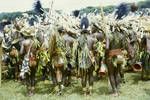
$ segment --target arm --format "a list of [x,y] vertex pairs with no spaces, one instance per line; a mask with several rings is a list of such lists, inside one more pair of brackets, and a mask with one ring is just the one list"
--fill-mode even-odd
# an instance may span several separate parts
[[106,48],[105,54],[107,57],[109,49],[110,41],[108,37],[106,37],[106,45],[105,49]]
[[25,43],[21,42],[20,54],[22,55],[23,53],[24,48],[24,44]]
[[107,58],[109,57],[108,53],[109,55],[109,48],[110,42],[109,44],[110,41],[108,37],[106,37],[106,41],[105,54],[105,62],[107,65]]

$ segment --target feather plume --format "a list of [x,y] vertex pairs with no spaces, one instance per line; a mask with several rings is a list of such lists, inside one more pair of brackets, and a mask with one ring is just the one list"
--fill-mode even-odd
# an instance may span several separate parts
[[116,19],[122,19],[123,16],[127,16],[129,12],[129,8],[127,4],[126,3],[122,3],[117,7],[117,11],[115,13],[116,17],[117,15]]
[[40,15],[44,13],[40,0],[37,0],[34,4],[34,11],[38,14]]

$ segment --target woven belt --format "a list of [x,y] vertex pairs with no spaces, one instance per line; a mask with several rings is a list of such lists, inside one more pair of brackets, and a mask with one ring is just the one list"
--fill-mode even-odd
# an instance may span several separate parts
[[109,53],[109,57],[112,57],[118,55],[122,55],[122,50],[120,49],[113,49],[115,50],[110,50]]

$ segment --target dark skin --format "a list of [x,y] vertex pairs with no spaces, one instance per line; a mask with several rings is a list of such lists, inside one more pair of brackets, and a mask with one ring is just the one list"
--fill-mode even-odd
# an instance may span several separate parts
[[[123,74],[121,72],[123,71],[121,71],[122,69],[121,64],[117,64],[117,67],[115,66],[114,65],[113,59],[116,59],[117,55],[111,56],[109,54],[111,50],[120,49],[120,48],[124,48],[123,44],[120,42],[117,43],[121,43],[119,44],[116,43],[118,42],[112,42],[114,41],[110,39],[110,38],[106,37],[106,49],[105,53],[106,57],[105,61],[108,68],[108,74],[110,82],[112,88],[112,92],[114,96],[118,96],[119,90],[118,90],[121,80],[121,76],[120,78],[121,74],[123,78]],[[122,41],[121,38],[118,38],[119,41]],[[114,34],[112,35],[117,35],[115,34]],[[115,37],[114,37],[112,38],[117,38]],[[115,45],[117,46],[114,46]]]
[[[50,39],[50,43],[53,43],[53,45],[50,45],[49,53],[51,53],[50,61],[54,61],[52,62],[50,62],[50,69],[52,77],[52,81],[55,87],[58,87],[58,90],[56,90],[57,94],[57,95],[61,95],[63,85],[65,84],[65,70],[64,66],[63,55],[60,53],[61,52],[63,52],[62,47],[59,47],[58,43],[57,44],[57,39],[60,39],[59,35],[60,36],[62,36],[62,34],[56,33],[57,34],[52,34],[52,38]],[[62,40],[59,40],[59,42],[61,41],[62,44],[64,44],[63,41],[64,43],[63,38]],[[60,51],[60,52],[59,52],[55,52],[58,50],[58,47]]]
[[[90,95],[92,91],[92,87],[94,82],[93,77],[94,65],[92,61],[93,58],[92,57],[94,56],[93,52],[94,52],[93,48],[94,50],[93,46],[96,41],[95,38],[94,38],[89,35],[87,37],[87,32],[86,34],[84,33],[83,32],[81,38],[87,39],[86,40],[85,42],[84,40],[84,44],[87,43],[87,46],[89,50],[90,55],[89,53],[90,58],[85,59],[90,62],[87,63],[89,63],[88,66],[90,67],[86,68],[81,68],[81,66],[79,66],[80,68],[81,78],[81,82],[84,94],[86,95],[89,94]],[[83,50],[81,49],[85,47],[81,46],[83,45],[82,42],[83,42],[82,39],[81,40],[80,42],[79,40],[79,46],[78,50],[79,52]],[[85,90],[88,85],[89,83],[89,87],[88,90]]]
[[[141,51],[145,51],[141,58],[142,66],[143,66],[142,69],[141,76],[142,81],[143,80],[147,79],[145,80],[149,79],[147,78],[149,75],[149,71],[146,67],[147,65],[145,64],[149,62],[147,61],[150,61],[150,57],[149,54],[150,50],[150,46],[148,46],[150,41],[150,38],[146,36],[144,36],[141,41]],[[148,54],[145,54],[146,53]]]
[[[65,47],[68,51],[66,55],[67,63],[67,68],[65,70],[65,78],[64,76],[65,80],[65,85],[68,86],[71,82],[71,73],[72,69],[71,60],[72,57],[70,53],[71,53],[71,48],[73,48],[73,46],[74,38],[73,38],[67,34],[65,34],[64,33],[63,38],[65,41]],[[70,50],[70,51],[69,52],[69,50]]]
[[[33,64],[35,65],[31,64],[32,63],[34,62],[30,62],[30,70],[30,74],[26,73],[25,75],[26,79],[26,83],[28,91],[28,95],[31,96],[34,94],[35,84],[35,76],[36,72],[37,64]],[[32,57],[32,61],[35,61],[37,59],[35,58],[36,48],[33,46],[34,44],[31,37],[30,39],[26,39],[23,41],[22,42],[20,53],[22,56],[27,54],[29,51],[29,56],[30,55],[32,54],[33,55],[29,57]],[[30,49],[30,53],[29,50],[29,48]]]

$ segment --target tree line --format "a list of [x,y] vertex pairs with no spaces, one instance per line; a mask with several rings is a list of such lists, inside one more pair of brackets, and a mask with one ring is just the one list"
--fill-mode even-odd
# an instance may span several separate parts
[[[24,12],[19,12],[5,13],[6,12],[0,13],[0,21],[2,21],[4,19],[9,20],[13,20],[17,17],[22,17],[22,14],[25,13],[29,14],[30,15],[35,15],[35,10],[32,10]],[[86,14],[91,13],[97,14],[100,13],[100,7],[94,7],[90,6],[79,10],[80,11],[80,15],[84,14],[82,13],[88,13]],[[144,8],[150,8],[150,1],[148,0],[144,1],[138,2],[138,6],[139,10],[142,10]],[[116,7],[117,6],[108,6],[104,7],[104,11],[106,15],[107,14],[113,12]],[[45,10],[48,10],[48,8],[45,8]],[[38,10],[37,8],[36,10]]]

